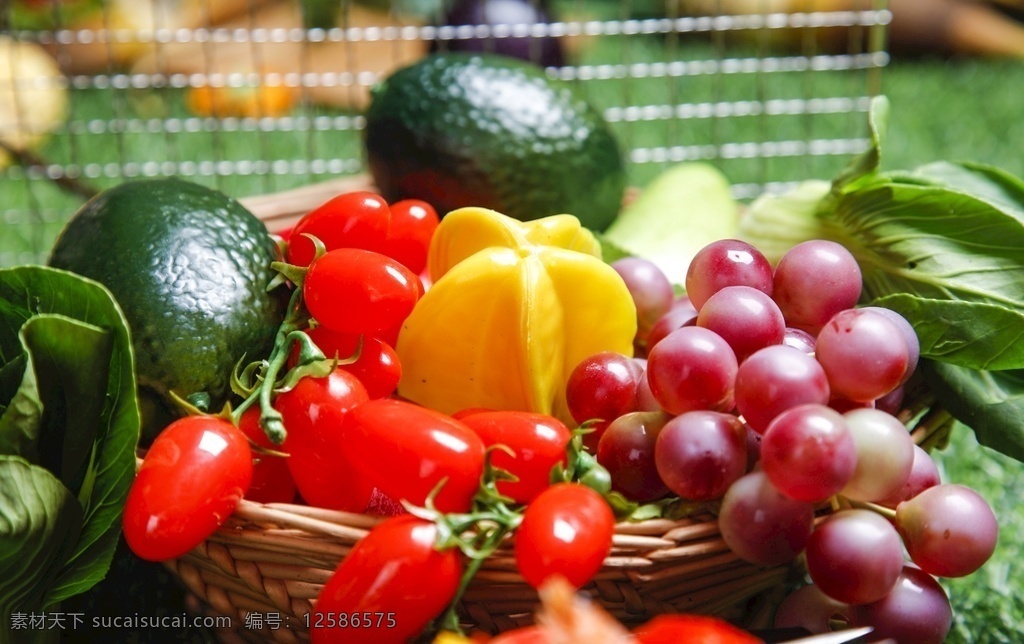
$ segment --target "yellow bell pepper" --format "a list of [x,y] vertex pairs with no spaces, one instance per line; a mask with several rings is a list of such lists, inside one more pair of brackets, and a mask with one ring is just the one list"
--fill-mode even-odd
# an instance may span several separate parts
[[571,215],[558,215],[524,223],[485,208],[464,208],[448,213],[437,229],[428,256],[428,267],[433,284],[403,325],[396,348],[403,370],[398,395],[447,414],[473,407],[546,413],[573,425],[565,403],[565,385],[571,371],[581,360],[604,350],[631,355],[636,328],[635,304],[621,277],[600,259],[600,244]]

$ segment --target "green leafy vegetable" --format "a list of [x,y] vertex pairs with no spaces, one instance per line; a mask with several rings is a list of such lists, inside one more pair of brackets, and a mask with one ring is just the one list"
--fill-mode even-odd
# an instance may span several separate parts
[[973,429],[980,443],[1020,460],[1024,454],[1024,424],[1020,423],[1024,415],[1024,370],[984,371],[969,369],[935,361],[930,361],[921,367],[930,388],[956,418]]
[[[863,272],[865,295],[872,300],[888,298],[916,329],[922,344],[922,355],[979,369],[1008,369],[1024,367],[1024,345],[1019,342],[1024,332],[1024,264],[1021,260],[1024,243],[1024,226],[1017,220],[978,198],[944,189],[892,183],[876,183],[841,197],[828,217],[840,227],[839,239],[856,257]],[[955,323],[959,325],[945,334],[935,326]]]
[[[47,523],[34,522],[44,533],[25,542],[26,535],[6,536],[0,551],[16,557],[48,556],[52,566],[33,566],[18,579],[22,585],[38,585],[42,592],[0,596],[4,606],[25,611],[41,610],[84,591],[104,577],[117,544],[124,502],[134,474],[140,422],[128,325],[112,296],[102,285],[67,272],[39,265],[0,270],[0,401],[6,401],[0,416],[0,453],[30,465],[35,488],[43,491],[60,485],[68,499],[52,492],[9,496],[6,511],[18,516],[62,517],[71,503],[77,508],[78,522],[61,521],[61,548],[54,547]],[[13,486],[19,467],[8,466],[0,471],[0,486]],[[45,472],[54,481],[43,483]]]
[[748,207],[740,221],[740,236],[752,242],[774,266],[787,251],[798,243],[812,239],[828,237],[826,220],[816,216],[821,203],[831,192],[831,183],[819,180],[808,180],[799,184],[792,190],[783,194],[766,194],[759,197]]
[[0,455],[0,546],[0,575],[4,579],[3,590],[0,594],[0,610],[6,622],[0,627],[0,639],[8,641],[10,625],[7,621],[12,613],[27,607],[44,606],[49,588],[72,553],[77,536],[81,531],[83,518],[81,507],[67,489],[47,470],[14,456]]
[[[68,489],[80,490],[85,476],[84,468],[92,451],[92,446],[100,429],[112,350],[112,335],[103,329],[61,316],[39,315],[30,319],[23,328],[22,334],[33,355],[33,365],[38,379],[43,411],[38,439],[40,464],[56,474]],[[65,431],[73,419],[74,431]]]
[[1024,223],[1024,181],[999,169],[976,163],[935,162],[918,168],[909,175],[906,180],[926,181],[933,185],[937,185],[964,192],[989,201]]

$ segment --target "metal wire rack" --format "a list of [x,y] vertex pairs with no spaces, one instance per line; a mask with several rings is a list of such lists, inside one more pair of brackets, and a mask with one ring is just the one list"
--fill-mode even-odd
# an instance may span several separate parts
[[485,49],[506,38],[557,38],[565,48],[565,60],[547,67],[548,75],[574,83],[614,127],[630,162],[630,182],[640,187],[672,163],[706,160],[724,171],[742,200],[808,178],[828,178],[866,144],[866,110],[888,62],[884,31],[891,17],[883,0],[525,0],[548,12],[545,22],[451,25],[443,19],[455,0],[334,0],[7,0],[0,4],[0,266],[43,260],[55,236],[89,191],[137,177],[178,176],[217,187],[236,197],[274,192],[363,171],[360,131],[369,88],[384,75],[434,49],[455,48],[469,40],[483,41]]

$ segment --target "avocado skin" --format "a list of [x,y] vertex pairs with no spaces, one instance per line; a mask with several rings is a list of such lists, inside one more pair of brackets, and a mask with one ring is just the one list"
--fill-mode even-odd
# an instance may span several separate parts
[[287,306],[287,292],[280,288],[268,293],[265,289],[275,274],[270,265],[278,256],[277,247],[263,223],[237,201],[220,192],[195,183],[174,179],[156,179],[127,182],[101,192],[82,206],[69,220],[52,249],[49,264],[96,280],[110,289],[129,323],[143,409],[147,409],[146,432],[175,415],[165,397],[171,390],[182,397],[207,391],[216,410],[228,399],[231,370],[241,358],[259,359],[268,355]]
[[625,162],[616,138],[600,114],[574,92],[567,83],[551,80],[539,66],[495,54],[446,53],[433,55],[395,72],[375,88],[367,111],[364,141],[369,169],[382,195],[390,202],[414,197],[430,202],[442,215],[462,206],[488,207],[523,221],[564,213],[576,215],[587,228],[603,231],[617,216],[626,186]]

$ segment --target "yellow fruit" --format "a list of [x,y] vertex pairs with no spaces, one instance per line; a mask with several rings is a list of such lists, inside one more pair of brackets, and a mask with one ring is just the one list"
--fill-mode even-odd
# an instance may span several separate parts
[[600,259],[600,249],[592,235],[567,214],[524,223],[483,208],[468,208],[453,211],[441,222],[431,246],[428,265],[434,283],[403,325],[396,347],[404,372],[397,392],[405,398],[449,414],[470,407],[528,411],[554,415],[570,425],[574,422],[565,404],[565,384],[572,369],[586,357],[605,350],[631,355],[636,328],[635,303],[620,276]]
[[[63,76],[54,59],[39,44],[16,41],[7,36],[0,36],[0,140],[8,147],[18,150],[33,149],[41,143],[45,137],[65,120],[67,111],[67,93]],[[10,155],[0,148],[0,168],[10,163]]]

